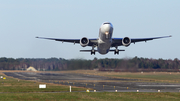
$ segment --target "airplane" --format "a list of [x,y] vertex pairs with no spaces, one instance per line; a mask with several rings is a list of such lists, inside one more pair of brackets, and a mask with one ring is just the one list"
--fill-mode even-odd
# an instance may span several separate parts
[[[122,50],[118,49],[118,46],[123,46],[127,47],[132,43],[140,42],[145,41],[145,42],[148,41],[155,39],[165,38],[172,37],[171,35],[169,36],[158,37],[146,38],[131,38],[127,37],[121,38],[112,38],[113,32],[113,25],[109,22],[105,22],[100,26],[99,31],[99,37],[97,38],[89,39],[86,37],[84,37],[80,39],[64,39],[50,38],[40,37],[36,37],[36,38],[52,40],[64,42],[76,43],[81,45],[83,47],[89,46],[93,48],[90,50],[80,50],[80,52],[90,52],[90,53],[95,55],[96,52],[98,52],[103,55],[108,53],[109,52],[114,52],[114,54],[119,54],[119,51],[124,51],[126,50]],[[110,49],[111,47],[115,47],[115,49]],[[97,50],[95,49],[97,46]]]

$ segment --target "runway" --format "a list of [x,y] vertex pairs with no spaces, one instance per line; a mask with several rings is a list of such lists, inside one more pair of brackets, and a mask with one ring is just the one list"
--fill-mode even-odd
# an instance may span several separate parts
[[75,74],[65,73],[44,73],[26,72],[4,72],[5,75],[14,77],[15,78],[26,80],[34,80],[47,83],[52,83],[65,85],[74,86],[80,87],[91,88],[97,91],[98,92],[115,92],[116,89],[118,93],[119,92],[137,92],[137,90],[140,92],[179,92],[180,90],[180,84],[174,83],[163,83],[149,82],[137,79],[124,79],[110,78],[101,76],[91,75],[79,74],[73,73]]

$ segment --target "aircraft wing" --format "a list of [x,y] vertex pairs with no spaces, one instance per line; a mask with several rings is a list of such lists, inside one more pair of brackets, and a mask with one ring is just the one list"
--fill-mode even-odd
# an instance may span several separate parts
[[[44,39],[52,40],[64,42],[74,43],[75,45],[75,43],[80,44],[80,39],[64,39],[50,38],[41,37],[37,37],[35,38]],[[89,39],[89,43],[88,46],[92,46],[97,45],[97,39]]]
[[[148,41],[155,39],[165,38],[172,37],[171,35],[169,36],[158,37],[146,38],[131,38],[131,43],[133,43],[145,41],[145,42]],[[112,38],[112,43],[111,47],[121,46],[124,44],[122,42],[123,38]]]
[[131,39],[131,43],[139,42],[144,41],[146,42],[147,41],[155,39],[166,38],[171,37],[171,35],[169,36],[158,37],[148,38],[137,38]]

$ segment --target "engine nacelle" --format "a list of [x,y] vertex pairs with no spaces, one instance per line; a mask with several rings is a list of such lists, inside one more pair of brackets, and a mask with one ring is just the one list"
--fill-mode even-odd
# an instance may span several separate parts
[[122,41],[122,44],[127,47],[131,44],[131,39],[128,37],[124,37]]
[[80,45],[83,47],[87,46],[89,43],[89,39],[85,37],[83,37],[80,41]]

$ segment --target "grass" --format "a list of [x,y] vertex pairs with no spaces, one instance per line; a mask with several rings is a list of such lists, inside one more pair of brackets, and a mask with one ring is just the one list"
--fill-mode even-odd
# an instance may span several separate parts
[[107,75],[110,77],[115,77],[126,78],[135,79],[150,80],[162,81],[163,79],[163,81],[172,82],[180,82],[180,74],[174,74],[160,73],[155,73],[157,74],[151,73],[145,73],[141,74],[140,72],[139,74],[135,73],[137,74],[131,73],[132,74],[128,73],[126,74],[121,75],[123,74],[121,74],[117,75],[119,74],[113,75]]
[[[2,75],[6,77],[5,81],[4,79],[0,79],[0,92],[56,92],[69,91],[69,86],[62,85],[58,84],[46,83],[34,81],[19,80],[14,78],[5,76],[4,74],[0,73],[0,75]],[[85,91],[86,89],[87,88],[77,87],[72,86],[72,91]],[[46,88],[45,89],[41,88],[40,90],[39,85],[40,84],[46,84]]]
[[129,92],[123,93],[118,93],[112,92],[114,93],[108,92],[104,92],[100,93],[98,92],[94,93],[92,92],[88,93],[82,92],[75,92],[71,93],[6,93],[0,94],[0,97],[1,101],[37,101],[43,101],[41,100],[48,101],[179,101],[180,99],[180,93],[133,93]]

